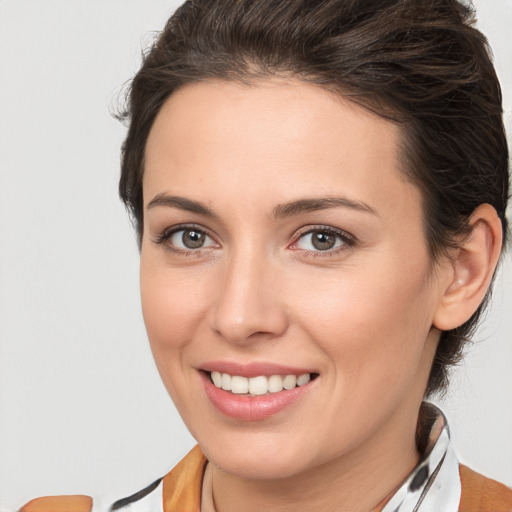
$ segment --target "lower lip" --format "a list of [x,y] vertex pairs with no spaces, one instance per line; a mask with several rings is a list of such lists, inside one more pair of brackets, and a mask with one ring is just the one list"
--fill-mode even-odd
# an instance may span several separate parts
[[237,395],[217,387],[212,383],[208,374],[200,372],[207,396],[215,407],[223,414],[234,419],[250,422],[264,420],[276,414],[305,396],[309,391],[312,385],[317,379],[312,380],[308,384],[288,390],[284,390],[280,392],[257,396]]

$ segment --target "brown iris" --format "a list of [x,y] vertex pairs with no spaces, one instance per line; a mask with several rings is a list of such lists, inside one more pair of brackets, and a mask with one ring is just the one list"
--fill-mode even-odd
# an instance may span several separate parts
[[205,241],[205,234],[199,231],[193,230],[184,230],[182,237],[182,241],[184,246],[190,249],[194,249],[199,248],[203,246]]
[[331,249],[335,246],[336,240],[336,236],[332,234],[325,232],[318,231],[311,233],[312,238],[311,242],[314,247],[319,250],[323,251]]

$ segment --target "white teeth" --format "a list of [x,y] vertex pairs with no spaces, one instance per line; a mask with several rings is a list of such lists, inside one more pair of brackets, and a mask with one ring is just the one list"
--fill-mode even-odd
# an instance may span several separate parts
[[288,375],[284,377],[283,382],[283,388],[287,390],[292,389],[296,387],[297,379],[298,378],[294,375]]
[[297,379],[297,384],[298,386],[302,386],[306,384],[310,381],[310,374],[308,373],[300,375]]
[[222,375],[220,372],[214,371],[212,372],[211,373],[211,377],[213,382],[216,387],[220,388],[222,384]]
[[239,376],[232,376],[231,379],[231,392],[237,394],[244,394],[248,393],[249,389],[249,381],[247,378]]
[[268,391],[271,393],[279,392],[283,390],[283,380],[281,376],[277,375],[274,375],[268,378]]
[[268,382],[266,376],[260,376],[254,377],[249,379],[249,390],[250,394],[255,395],[265,395],[268,391]]
[[268,393],[274,393],[295,388],[297,386],[302,386],[311,381],[311,375],[307,373],[298,376],[294,375],[288,375],[284,376],[278,375],[273,375],[269,377],[263,376],[248,378],[240,376],[234,376],[216,371],[211,371],[211,380],[216,387],[237,394],[249,394],[253,396],[264,395]]
[[231,389],[231,377],[229,374],[223,373],[222,376],[221,387],[223,390],[230,391]]

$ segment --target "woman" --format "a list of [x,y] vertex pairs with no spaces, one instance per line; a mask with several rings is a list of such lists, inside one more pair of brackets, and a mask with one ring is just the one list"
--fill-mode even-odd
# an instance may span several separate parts
[[[501,93],[482,35],[471,27],[471,11],[454,0],[364,2],[335,0],[286,2],[208,1],[188,2],[174,14],[132,83],[128,112],[130,127],[124,146],[120,192],[135,221],[141,249],[141,285],[143,312],[151,347],[164,384],[199,445],[165,478],[112,506],[111,510],[198,510],[209,512],[268,510],[512,510],[512,490],[457,464],[443,415],[423,399],[446,388],[448,367],[455,363],[484,306],[507,233],[508,155],[501,117]],[[22,510],[47,510],[61,505],[76,510],[91,510],[90,498],[76,497],[59,501],[33,501]]]

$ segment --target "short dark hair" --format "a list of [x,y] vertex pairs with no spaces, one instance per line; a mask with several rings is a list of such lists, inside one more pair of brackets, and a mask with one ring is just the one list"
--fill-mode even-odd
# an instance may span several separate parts
[[[131,83],[123,119],[129,121],[129,130],[122,148],[120,195],[134,219],[140,245],[143,229],[143,207],[142,182],[146,142],[153,123],[166,99],[178,88],[188,83],[214,79],[247,82],[276,75],[293,77],[335,91],[401,126],[403,172],[422,192],[426,241],[433,262],[448,249],[455,247],[467,231],[469,217],[479,204],[487,203],[493,206],[502,222],[504,239],[507,235],[506,207],[509,195],[508,152],[502,117],[501,92],[486,39],[474,26],[474,8],[454,0],[188,0],[176,11],[144,57],[142,66]],[[463,347],[473,332],[488,299],[489,291],[484,301],[468,321],[456,329],[442,332],[426,391],[426,396],[447,389],[449,367],[461,360]]]

